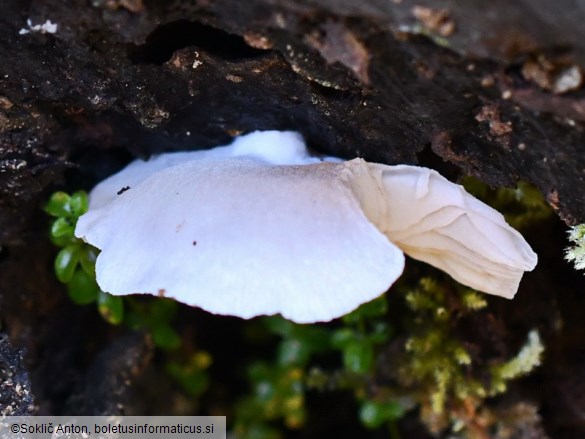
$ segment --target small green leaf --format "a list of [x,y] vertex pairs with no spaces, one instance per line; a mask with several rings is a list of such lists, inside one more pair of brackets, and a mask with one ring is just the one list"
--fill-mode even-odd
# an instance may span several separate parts
[[57,277],[62,283],[66,283],[70,281],[75,271],[77,264],[79,261],[79,245],[72,244],[64,248],[57,254],[54,266]]
[[268,330],[273,333],[277,334],[283,337],[287,337],[294,329],[294,324],[288,320],[284,319],[283,317],[277,316],[271,316],[263,318],[263,322]]
[[289,335],[289,338],[298,340],[312,353],[321,352],[330,348],[330,341],[331,337],[330,330],[312,325],[303,325],[295,324]]
[[369,344],[358,340],[347,345],[343,350],[343,360],[345,368],[350,371],[359,374],[369,373],[374,363],[374,348]]
[[79,191],[72,194],[70,198],[70,209],[72,214],[76,219],[82,215],[87,212],[88,208],[88,194],[84,191]]
[[176,362],[172,362],[167,365],[167,371],[173,378],[177,380],[183,389],[193,396],[198,396],[204,392],[208,387],[209,379],[205,370],[211,365],[212,359],[208,352],[200,351],[193,355],[187,364],[181,364]]
[[94,279],[89,276],[82,270],[76,270],[67,286],[69,296],[76,304],[81,305],[92,303],[96,300],[100,290]]
[[254,361],[248,368],[248,375],[252,381],[269,380],[271,375],[271,370],[269,366],[265,363],[261,361]]
[[122,298],[118,296],[114,296],[104,292],[100,291],[97,298],[98,304],[98,309],[103,318],[111,324],[115,325],[121,323],[123,319],[124,311],[123,303]]
[[151,317],[154,322],[167,322],[171,320],[174,316],[178,308],[178,304],[175,300],[162,298],[158,298],[151,304],[150,311]]
[[380,344],[386,342],[390,337],[392,333],[392,329],[387,323],[383,322],[376,322],[373,328],[373,332],[366,337],[368,341],[373,344]]
[[402,406],[398,402],[379,403],[372,401],[367,401],[360,407],[359,417],[361,421],[367,428],[374,429],[379,427],[387,421],[396,420],[402,417],[404,413]]
[[70,239],[74,237],[74,233],[75,225],[71,223],[69,219],[62,217],[58,217],[53,223],[51,227],[51,231],[50,232],[52,237],[57,238],[66,238]]
[[373,300],[362,305],[354,311],[344,316],[342,320],[346,323],[354,323],[354,324],[372,317],[378,317],[386,314],[387,310],[387,302],[386,297],[383,295]]
[[255,383],[254,389],[254,393],[258,401],[263,403],[267,403],[274,399],[277,395],[277,390],[272,382],[268,380],[263,380]]
[[183,387],[190,395],[195,396],[199,396],[207,389],[209,381],[208,376],[204,372],[200,372],[189,376],[182,380]]
[[347,328],[342,328],[335,331],[332,337],[331,343],[334,347],[342,349],[349,345],[351,343],[355,342],[357,335],[353,329]]
[[359,413],[359,417],[364,426],[371,429],[379,428],[386,420],[385,416],[384,411],[380,405],[371,401],[366,401],[361,407]]
[[278,351],[278,363],[282,365],[293,365],[305,364],[309,360],[310,354],[310,348],[300,340],[294,339],[289,339],[280,343]]
[[73,244],[77,242],[77,239],[73,237],[69,237],[65,236],[61,237],[54,237],[51,232],[50,237],[50,239],[53,244],[58,247],[65,247],[69,245]]
[[50,198],[48,202],[45,207],[45,211],[50,215],[56,217],[67,217],[71,215],[70,196],[64,192],[55,192]]
[[88,244],[85,244],[82,249],[80,253],[80,261],[82,269],[91,277],[95,280],[95,263],[100,250]]
[[177,349],[181,344],[182,340],[175,330],[169,326],[165,325],[158,325],[153,328],[151,333],[153,340],[154,344],[158,347],[163,349],[170,350]]

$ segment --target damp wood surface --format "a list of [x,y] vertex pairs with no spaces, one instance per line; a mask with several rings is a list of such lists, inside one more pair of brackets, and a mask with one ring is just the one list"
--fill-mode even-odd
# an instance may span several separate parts
[[[228,142],[232,136],[252,130],[287,129],[300,131],[316,152],[350,159],[356,157],[387,164],[417,164],[432,167],[454,181],[469,174],[494,187],[513,187],[519,179],[537,186],[559,217],[545,224],[550,229],[530,231],[545,265],[526,281],[539,299],[532,303],[527,292],[514,302],[498,304],[495,311],[507,333],[519,325],[523,334],[534,325],[542,325],[552,347],[549,355],[558,360],[558,369],[548,365],[527,387],[541,380],[544,394],[527,390],[541,406],[550,437],[582,437],[585,432],[582,347],[578,349],[584,330],[577,324],[584,306],[581,275],[570,272],[562,261],[563,225],[585,222],[585,94],[582,77],[585,64],[585,6],[577,0],[496,1],[324,0],[251,0],[179,1],[145,0],[29,0],[2,0],[0,18],[0,310],[1,327],[18,347],[2,343],[0,353],[28,390],[29,374],[38,385],[19,402],[11,393],[6,401],[25,413],[33,400],[44,407],[64,407],[79,400],[90,414],[133,401],[124,387],[92,412],[100,376],[99,367],[120,372],[106,384],[114,388],[119,379],[130,382],[155,373],[144,364],[152,358],[149,345],[140,337],[126,337],[112,344],[115,332],[102,322],[92,322],[104,333],[86,345],[89,329],[71,336],[91,312],[73,313],[51,271],[53,249],[47,237],[48,222],[40,208],[55,189],[88,189],[135,158],[162,152],[210,147]],[[58,26],[55,33],[21,32],[29,18],[34,26],[50,20]],[[69,372],[67,379],[50,389],[51,378],[61,369]],[[574,333],[565,337],[554,330],[558,318]],[[114,360],[120,350],[127,351],[124,361]],[[514,351],[523,335],[513,339]],[[567,279],[568,287],[560,287],[560,279]]]

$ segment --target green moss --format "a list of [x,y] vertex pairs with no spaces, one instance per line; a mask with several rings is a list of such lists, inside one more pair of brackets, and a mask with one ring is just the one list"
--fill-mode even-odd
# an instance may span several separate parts
[[585,269],[585,224],[581,224],[571,228],[568,233],[568,240],[574,244],[572,246],[567,248],[565,252],[565,259],[574,264],[575,269],[580,270]]
[[489,393],[491,397],[506,391],[508,382],[523,376],[529,373],[534,369],[541,364],[542,355],[544,351],[544,347],[536,330],[532,330],[528,335],[528,339],[526,343],[515,357],[500,365],[493,367],[491,373],[491,385]]
[[460,340],[453,335],[453,326],[457,319],[464,315],[487,306],[486,302],[474,291],[461,287],[455,295],[449,296],[448,290],[429,278],[422,278],[417,287],[407,292],[405,298],[409,307],[414,313],[409,324],[411,335],[406,342],[407,360],[401,372],[403,382],[408,385],[416,384],[425,387],[428,398],[424,398],[421,402],[423,406],[428,406],[434,415],[443,415],[446,406],[453,399],[461,400],[471,396],[484,397],[486,392],[476,380],[470,379],[468,373],[471,357]]
[[[276,316],[243,323],[245,329],[261,324],[260,332],[277,339],[272,357],[268,359],[247,358],[249,392],[241,397],[233,409],[233,431],[239,439],[276,439],[282,437],[284,429],[300,429],[313,417],[306,405],[308,392],[346,391],[354,396],[358,409],[355,415],[367,429],[385,428],[393,439],[399,438],[397,424],[406,413],[417,408],[421,419],[431,431],[437,433],[446,429],[460,437],[486,437],[485,425],[495,422],[489,407],[489,398],[507,391],[510,381],[527,374],[539,365],[544,348],[536,331],[531,331],[524,347],[512,358],[487,360],[477,353],[482,348],[466,341],[457,326],[461,319],[483,311],[488,305],[484,295],[459,285],[445,276],[427,277],[423,267],[423,278],[408,282],[408,273],[392,291],[392,311],[384,295],[329,325],[299,325]],[[212,385],[208,374],[213,358],[205,351],[181,350],[184,341],[172,325],[178,306],[175,301],[160,298],[144,299],[114,297],[102,292],[95,281],[95,266],[98,250],[75,238],[73,234],[77,220],[87,209],[87,194],[80,192],[70,195],[60,192],[53,195],[45,210],[55,218],[50,229],[51,240],[60,248],[55,261],[55,274],[67,287],[68,294],[78,305],[96,303],[102,316],[111,323],[124,323],[132,328],[148,331],[156,346],[164,350],[167,357],[166,370],[189,395],[196,399]],[[537,190],[521,182],[516,190],[504,189],[492,190],[475,180],[466,179],[465,184],[468,190],[503,212],[510,225],[520,227],[550,215],[551,210]],[[585,268],[585,224],[571,230],[570,240],[577,245],[567,251],[567,259],[574,261],[579,268]],[[381,363],[381,350],[391,348],[393,366]]]
[[456,325],[458,320],[487,306],[482,297],[474,291],[461,286],[442,285],[430,278],[423,278],[415,289],[407,289],[405,300],[413,314],[407,319],[406,325],[410,334],[405,346],[407,354],[401,362],[400,380],[403,386],[413,389],[413,395],[421,408],[421,418],[432,432],[437,433],[449,427],[470,433],[477,419],[469,416],[469,412],[479,414],[487,398],[506,391],[508,382],[525,375],[538,366],[544,349],[536,331],[530,331],[527,343],[514,358],[489,367],[475,361],[462,340],[457,336]]
[[307,418],[305,403],[305,379],[307,368],[314,355],[326,351],[330,345],[330,336],[328,330],[315,325],[299,325],[277,316],[262,318],[263,327],[271,333],[281,338],[276,350],[276,357],[274,361],[253,361],[248,368],[248,375],[252,390],[251,394],[243,398],[237,405],[234,430],[240,439],[271,438],[281,437],[277,425],[281,420],[288,429],[297,429],[304,425]]
[[[372,386],[377,379],[379,364],[379,349],[391,341],[393,332],[388,324],[388,302],[384,295],[341,319],[337,326],[299,325],[277,317],[264,319],[265,328],[281,338],[274,361],[253,361],[249,371],[252,393],[239,402],[234,430],[240,439],[275,437],[282,433],[279,424],[294,429],[302,427],[311,416],[305,405],[307,392],[313,390],[321,392],[346,390],[352,392],[359,406],[357,416],[365,427],[375,429],[386,427],[392,438],[399,438],[397,422],[409,411],[419,406],[421,419],[434,434],[449,429],[465,437],[482,437],[475,424],[491,413],[486,404],[487,399],[505,391],[509,382],[527,374],[540,364],[543,347],[536,331],[530,332],[527,343],[514,358],[483,363],[474,357],[456,329],[459,320],[488,307],[484,296],[475,291],[451,282],[424,277],[414,287],[402,286],[405,307],[404,320],[397,330],[403,335],[408,334],[403,351],[393,358],[398,365],[397,382]],[[339,368],[326,370],[318,365],[323,355],[330,356],[333,352],[340,355]]]
[[[293,323],[280,317],[270,317],[262,319],[265,329],[281,338],[276,349],[275,361],[253,361],[248,372],[253,392],[241,400],[237,408],[234,430],[240,439],[249,439],[259,437],[275,437],[278,431],[277,425],[281,422],[288,428],[293,429],[302,427],[310,415],[305,406],[306,392],[312,389],[323,391],[344,389],[353,391],[361,406],[359,417],[366,427],[375,428],[390,420],[400,417],[402,413],[400,406],[392,402],[372,401],[367,398],[366,385],[376,367],[377,348],[387,342],[391,335],[390,326],[383,320],[387,313],[387,301],[383,295],[343,317],[341,326],[334,328],[317,325],[303,325]],[[338,354],[341,358],[341,368],[332,372],[317,368],[315,364],[322,355]]]

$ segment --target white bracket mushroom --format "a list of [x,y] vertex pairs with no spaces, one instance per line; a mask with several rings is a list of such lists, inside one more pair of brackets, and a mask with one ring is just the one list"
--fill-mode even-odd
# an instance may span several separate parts
[[521,235],[507,224],[502,215],[430,169],[413,166],[390,166],[357,160],[345,161],[329,157],[321,159],[309,155],[301,135],[291,132],[266,131],[238,137],[232,144],[208,150],[162,154],[147,161],[138,160],[96,186],[91,193],[89,211],[79,219],[75,234],[101,250],[96,263],[96,278],[102,290],[117,295],[144,293],[166,296],[211,312],[248,318],[279,313],[291,320],[303,323],[333,320],[384,293],[403,272],[404,253],[444,270],[459,282],[485,292],[509,298],[515,294],[524,271],[532,271],[538,259]]

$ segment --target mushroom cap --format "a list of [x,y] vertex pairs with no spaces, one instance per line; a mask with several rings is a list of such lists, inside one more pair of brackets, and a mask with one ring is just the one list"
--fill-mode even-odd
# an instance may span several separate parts
[[370,218],[388,238],[402,249],[407,255],[430,264],[446,272],[461,283],[487,293],[508,298],[514,297],[524,272],[533,270],[537,263],[537,257],[520,233],[508,225],[502,214],[469,194],[462,186],[450,182],[434,170],[408,165],[389,166],[369,163],[372,177],[383,187],[385,204],[384,213],[375,218],[369,213]]
[[[203,158],[174,165],[176,157],[159,156],[154,163],[134,163],[115,177],[116,186],[106,180],[103,184],[115,189],[132,184],[131,188],[115,196],[98,185],[91,195],[99,194],[99,202],[92,201],[92,208],[78,220],[76,235],[102,250],[96,261],[96,278],[102,290],[117,295],[133,293],[161,294],[218,314],[227,314],[248,318],[259,315],[280,313],[287,318],[300,323],[332,320],[385,292],[404,270],[404,254],[368,220],[352,192],[346,164],[321,162],[310,165],[274,165],[254,156],[220,157],[211,154]],[[140,167],[154,173],[146,178],[136,170]],[[171,165],[161,170],[163,162]],[[128,170],[128,180],[122,176]]]
[[491,294],[513,298],[523,273],[533,269],[538,259],[522,236],[507,224],[503,216],[433,170],[416,166],[372,164],[360,159],[343,162],[330,156],[320,159],[309,155],[301,136],[295,132],[256,132],[236,138],[232,144],[204,151],[163,154],[148,161],[137,160],[91,190],[89,211],[79,219],[75,234],[101,250],[96,263],[96,278],[102,290],[117,295],[140,293],[163,295],[212,312],[248,318],[264,314],[278,314],[300,323],[327,321],[341,316],[386,291],[404,270],[404,253],[441,269],[463,284]]
[[96,186],[91,192],[89,209],[91,210],[102,206],[115,199],[118,193],[125,188],[132,188],[148,177],[164,169],[190,161],[206,159],[221,159],[231,157],[255,157],[268,164],[279,165],[297,165],[319,163],[323,161],[342,162],[339,158],[331,157],[319,158],[309,155],[304,141],[300,133],[287,131],[256,131],[251,133],[237,137],[231,144],[210,149],[185,152],[177,152],[161,154],[153,157],[147,161],[141,160],[136,160],[131,163],[120,172],[111,176]]

